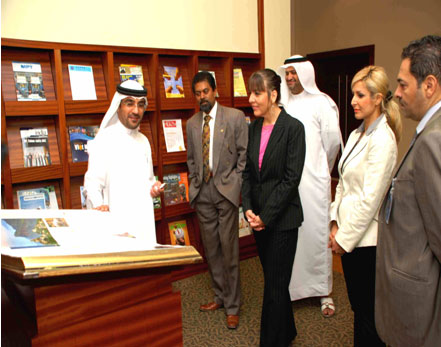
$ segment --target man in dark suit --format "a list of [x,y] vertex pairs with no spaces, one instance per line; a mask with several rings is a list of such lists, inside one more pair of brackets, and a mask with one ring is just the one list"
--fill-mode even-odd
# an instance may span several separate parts
[[379,335],[388,346],[440,346],[441,342],[441,171],[441,36],[426,36],[409,44],[402,52],[402,61],[398,76],[398,85],[395,94],[399,101],[401,111],[407,117],[419,122],[417,127],[415,136],[401,163],[396,170],[389,192],[383,202],[380,213],[377,251],[376,294],[376,324]]
[[199,306],[201,311],[212,311],[225,307],[228,328],[235,329],[239,322],[240,294],[238,226],[238,211],[242,178],[242,172],[245,166],[248,135],[248,129],[243,112],[235,109],[221,106],[216,101],[216,85],[213,77],[209,72],[203,71],[196,74],[193,80],[192,89],[201,110],[190,118],[187,123],[187,161],[190,182],[189,193],[190,205],[195,208],[198,217],[201,235],[212,281],[214,292],[214,302]]

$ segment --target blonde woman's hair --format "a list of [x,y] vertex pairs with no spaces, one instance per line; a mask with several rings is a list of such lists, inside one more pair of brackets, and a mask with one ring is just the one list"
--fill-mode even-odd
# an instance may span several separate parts
[[388,124],[394,133],[397,144],[401,138],[402,126],[401,117],[398,104],[393,98],[392,92],[389,89],[389,80],[383,67],[370,65],[357,72],[352,81],[351,87],[353,88],[354,84],[360,81],[364,82],[373,99],[376,94],[382,95],[381,108],[381,112],[385,114],[387,119]]

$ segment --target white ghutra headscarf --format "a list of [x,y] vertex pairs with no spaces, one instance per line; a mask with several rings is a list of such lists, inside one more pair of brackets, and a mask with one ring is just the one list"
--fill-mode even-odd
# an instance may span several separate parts
[[285,60],[284,65],[280,66],[277,70],[277,72],[281,78],[281,99],[280,103],[285,107],[288,105],[289,99],[290,91],[286,82],[285,77],[285,69],[291,66],[295,69],[300,82],[302,86],[305,91],[311,94],[320,95],[324,95],[327,99],[330,104],[336,111],[338,116],[338,110],[337,106],[331,97],[324,93],[319,90],[316,84],[315,79],[315,73],[314,68],[311,62],[304,57],[299,55],[295,55]]

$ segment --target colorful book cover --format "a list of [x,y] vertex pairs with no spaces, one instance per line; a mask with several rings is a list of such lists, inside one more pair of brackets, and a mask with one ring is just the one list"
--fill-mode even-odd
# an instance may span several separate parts
[[77,65],[68,64],[69,77],[72,95],[72,100],[97,100],[92,66]]
[[178,67],[168,66],[163,66],[164,70],[163,76],[165,92],[166,94],[166,98],[185,98],[183,83],[183,79]]
[[144,81],[143,77],[142,66],[136,65],[125,64],[121,64],[119,67],[120,78],[121,82],[123,82],[127,80],[134,80],[144,86]]
[[81,162],[88,161],[87,142],[94,139],[94,138],[98,132],[99,128],[98,126],[85,126],[87,127],[79,126],[69,126],[69,135],[70,143],[72,158],[72,162]]
[[55,190],[55,186],[45,186],[47,187],[42,187],[24,190],[17,190],[17,196],[19,209],[58,209],[58,204]]
[[233,71],[234,91],[234,96],[237,97],[246,97],[247,93],[241,68],[234,68]]
[[186,221],[187,220],[181,220],[177,221],[168,223],[168,225],[170,236],[171,244],[174,245],[190,245],[190,243],[187,226]]
[[[153,198],[153,201],[154,209],[160,209],[161,207],[161,199],[160,195],[158,196]],[[158,176],[155,176],[156,180],[158,180]]]
[[243,208],[241,205],[239,208],[239,237],[241,237],[246,236],[251,234],[251,228],[248,223],[244,216],[243,209]]
[[51,165],[51,159],[49,151],[48,130],[47,128],[42,128],[28,129],[22,128],[20,131],[22,142],[23,153],[24,163],[24,167],[28,167],[43,166]]
[[42,218],[30,218],[28,219],[25,218],[21,219],[1,219],[2,233],[2,238],[11,249],[20,248],[38,247],[55,246],[59,246],[57,242],[50,233],[47,226]]
[[167,184],[164,189],[164,202],[166,206],[168,206],[189,201],[188,192],[188,176],[186,172],[180,173],[164,175],[163,182]]
[[12,62],[17,100],[20,101],[46,101],[45,94],[43,84],[43,80],[41,67],[40,63],[18,62]]

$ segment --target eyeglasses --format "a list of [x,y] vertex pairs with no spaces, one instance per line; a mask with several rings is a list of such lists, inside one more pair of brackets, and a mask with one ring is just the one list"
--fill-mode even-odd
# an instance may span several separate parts
[[147,106],[147,104],[145,100],[141,100],[137,103],[134,99],[129,98],[121,101],[121,104],[129,108],[134,108],[134,107],[145,110]]

